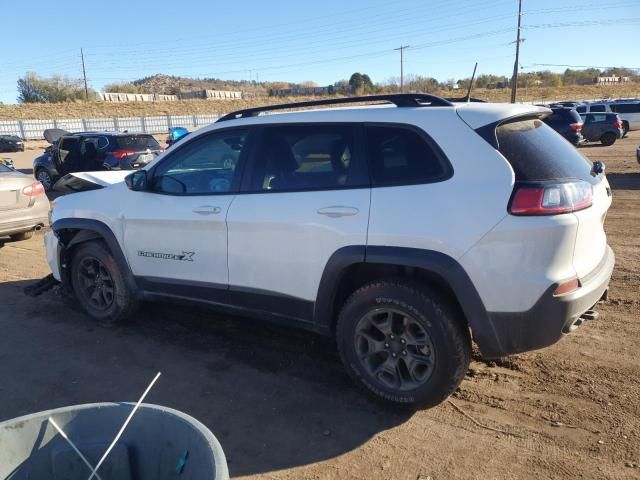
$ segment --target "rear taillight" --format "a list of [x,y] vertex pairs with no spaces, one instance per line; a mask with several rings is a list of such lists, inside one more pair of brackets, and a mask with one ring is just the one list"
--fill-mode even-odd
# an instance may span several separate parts
[[576,278],[571,280],[564,282],[558,285],[553,294],[555,296],[560,296],[568,294],[573,292],[577,290],[580,286],[579,280]]
[[128,156],[136,154],[136,152],[132,150],[128,150],[124,149],[125,150],[117,150],[113,152],[113,156],[117,159],[120,160]]
[[567,213],[591,207],[593,194],[591,185],[583,181],[573,181],[575,182],[557,183],[549,184],[545,183],[516,185],[509,207],[509,212],[514,215],[550,215]]
[[619,128],[618,129],[622,128],[622,124],[621,120],[616,120],[614,124],[615,128]]
[[45,190],[42,184],[38,181],[28,186],[24,187],[22,191],[23,195],[33,197],[45,194]]
[[569,125],[570,129],[576,132],[580,132],[582,128],[583,124],[581,123],[574,123]]

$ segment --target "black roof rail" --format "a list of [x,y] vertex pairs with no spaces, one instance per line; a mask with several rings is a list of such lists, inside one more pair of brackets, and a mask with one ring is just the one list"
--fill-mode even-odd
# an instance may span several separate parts
[[472,102],[487,103],[487,101],[476,97],[471,97],[467,98],[466,96],[464,97],[448,97],[444,99],[450,102]]
[[392,103],[399,107],[453,106],[451,102],[441,97],[430,94],[420,93],[402,93],[398,94],[390,94],[359,96],[351,97],[332,98],[317,100],[270,105],[239,110],[225,115],[217,120],[218,122],[240,118],[244,118],[256,116],[263,112],[316,106],[385,101]]

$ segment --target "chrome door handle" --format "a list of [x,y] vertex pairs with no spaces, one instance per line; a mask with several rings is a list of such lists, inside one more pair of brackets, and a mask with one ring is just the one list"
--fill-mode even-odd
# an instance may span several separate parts
[[354,216],[359,213],[359,209],[354,207],[340,206],[332,206],[326,207],[316,210],[318,214],[327,216],[333,218],[348,216]]
[[218,214],[221,212],[221,208],[216,206],[210,206],[204,205],[206,206],[200,206],[194,209],[193,212],[194,213],[201,215],[207,215]]

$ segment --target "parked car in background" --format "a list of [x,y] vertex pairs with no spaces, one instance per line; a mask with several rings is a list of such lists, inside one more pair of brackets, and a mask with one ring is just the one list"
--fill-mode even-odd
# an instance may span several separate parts
[[24,151],[25,147],[24,142],[21,138],[15,135],[0,135],[0,152],[13,152]]
[[166,144],[167,148],[175,143],[190,133],[187,128],[183,127],[171,127],[168,131],[168,136],[166,139]]
[[561,102],[555,102],[550,105],[552,107],[562,107],[575,108],[583,104],[582,102],[570,101],[563,101]]
[[629,131],[640,130],[640,101],[623,101],[617,100],[615,101],[608,101],[594,102],[581,105],[575,108],[581,116],[588,113],[618,113],[622,122],[624,135]]
[[596,103],[587,103],[579,105],[575,107],[577,112],[581,115],[588,113],[610,113],[611,109],[608,103],[602,102]]
[[628,131],[640,130],[640,101],[625,102],[617,101],[609,105],[611,111],[617,113],[622,121],[622,128],[625,136]]
[[104,170],[130,170],[140,168],[148,163],[164,150],[152,135],[135,133],[105,132],[87,132],[71,133],[57,129],[50,129],[45,131],[45,138],[52,144],[42,155],[36,158],[33,163],[34,177],[39,180],[48,192],[54,184],[61,176],[71,172]]
[[34,231],[39,229],[48,224],[48,216],[50,205],[42,185],[29,176],[19,172],[3,164],[0,164],[0,237],[8,236],[15,241],[28,239],[32,236]]
[[553,113],[544,119],[544,122],[574,145],[579,145],[583,143],[584,139],[581,131],[583,127],[583,122],[576,110],[568,107],[552,107],[551,109]]
[[614,144],[617,139],[621,138],[624,134],[622,127],[622,122],[619,116],[614,113],[591,113],[583,115],[584,121],[582,128],[582,134],[587,141],[600,141],[602,145],[609,146]]

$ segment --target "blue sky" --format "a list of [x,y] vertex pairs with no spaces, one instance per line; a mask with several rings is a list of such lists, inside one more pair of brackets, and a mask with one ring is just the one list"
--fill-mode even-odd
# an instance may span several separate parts
[[[475,61],[479,62],[478,73],[510,74],[513,67],[517,0],[375,0],[365,1],[324,0],[313,2],[283,0],[220,2],[201,0],[174,2],[175,7],[167,7],[165,2],[111,0],[107,2],[28,0],[24,2],[10,1],[3,9],[3,43],[0,76],[0,102],[16,103],[16,80],[28,70],[46,76],[56,73],[81,78],[80,47],[84,47],[89,85],[99,91],[105,83],[130,80],[157,73],[187,76],[298,82],[312,80],[323,86],[350,76],[355,71],[366,73],[376,82],[399,75],[399,53],[393,49],[405,44],[405,73],[432,76],[440,80],[470,76]],[[640,67],[640,0],[523,0],[523,39],[520,62],[524,71],[548,68],[560,72],[566,67],[545,67],[540,64]]]

